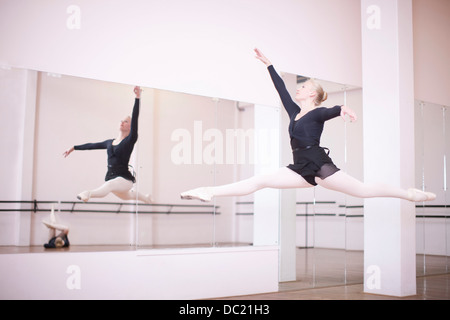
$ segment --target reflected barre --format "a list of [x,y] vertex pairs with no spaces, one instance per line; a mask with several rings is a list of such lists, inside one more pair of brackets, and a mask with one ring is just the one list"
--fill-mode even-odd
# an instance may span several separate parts
[[[317,201],[313,202],[296,202],[296,205],[300,205],[304,206],[306,214],[297,214],[297,216],[308,216],[311,214],[308,214],[308,206],[316,204],[317,205],[323,205],[330,204],[332,205],[337,203],[334,201]],[[245,201],[243,202],[236,202],[236,204],[237,206],[242,205],[252,205],[255,203],[251,201]],[[254,215],[254,213],[252,212],[236,212],[236,215]],[[316,215],[320,215],[318,214],[316,213]]]
[[[363,218],[365,214],[352,214],[346,211],[349,210],[358,210],[358,209],[363,211],[365,205],[339,205],[334,201],[313,201],[309,202],[296,202],[296,206],[304,206],[304,213],[297,213],[296,216],[299,217],[326,216],[344,217],[351,218]],[[310,205],[335,205],[336,212],[326,213],[313,212],[309,212]],[[437,210],[446,210],[450,209],[450,205],[416,205],[416,209],[421,209],[433,212]],[[430,212],[427,214],[420,214],[418,211],[416,214],[416,218],[450,218],[450,214],[448,214],[441,212],[437,214],[431,214]],[[242,216],[251,216],[255,214],[249,210],[244,211],[237,211],[235,215]],[[246,201],[242,202],[236,202],[236,206],[252,206],[254,202],[250,201]]]
[[[127,214],[213,214],[221,214],[217,211],[221,206],[207,205],[161,204],[147,204],[127,202],[90,202],[86,203],[81,201],[40,201],[34,200],[32,201],[0,201],[0,212],[31,212],[35,213],[42,212],[51,212],[51,206],[55,205],[54,210],[61,213],[104,213]],[[14,207],[4,208],[10,205],[18,205],[22,206],[27,204],[31,206],[28,208],[12,208]],[[165,210],[149,210],[146,208],[165,208]],[[139,210],[131,210],[126,207],[137,207]],[[107,209],[104,207],[115,207]],[[99,209],[100,205],[104,208]]]

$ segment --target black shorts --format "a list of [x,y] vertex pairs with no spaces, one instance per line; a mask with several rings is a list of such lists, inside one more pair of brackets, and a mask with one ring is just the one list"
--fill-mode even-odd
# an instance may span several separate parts
[[293,151],[294,163],[287,166],[287,167],[300,175],[309,183],[314,186],[316,186],[315,177],[320,177],[318,178],[324,179],[330,176],[340,170],[336,166],[328,155],[324,148],[317,146],[311,146],[309,147],[296,149]]

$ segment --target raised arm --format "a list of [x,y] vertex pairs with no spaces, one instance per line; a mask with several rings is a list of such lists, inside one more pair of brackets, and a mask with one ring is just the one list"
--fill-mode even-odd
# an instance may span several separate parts
[[288,92],[284,82],[278,74],[269,59],[263,55],[259,49],[255,49],[256,57],[258,59],[264,63],[268,69],[272,80],[277,91],[281,99],[283,105],[290,117],[300,112],[300,108],[293,100]]
[[134,105],[132,113],[130,131],[130,137],[134,142],[137,141],[138,135],[138,123],[140,104],[140,97],[142,90],[137,85],[134,89],[134,91],[136,96]]

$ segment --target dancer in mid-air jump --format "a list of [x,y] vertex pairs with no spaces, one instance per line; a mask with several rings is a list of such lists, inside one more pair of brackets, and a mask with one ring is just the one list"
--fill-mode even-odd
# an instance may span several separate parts
[[106,149],[108,158],[108,168],[105,179],[105,183],[97,189],[84,191],[77,195],[77,199],[87,202],[91,198],[100,198],[104,197],[110,193],[114,194],[122,200],[138,200],[147,203],[152,203],[151,196],[138,193],[133,189],[133,184],[137,181],[129,169],[129,160],[135,144],[138,138],[138,119],[139,115],[141,88],[136,86],[134,90],[136,97],[132,113],[132,117],[127,117],[120,122],[119,131],[119,136],[115,139],[111,139],[96,143],[90,143],[74,146],[70,148],[62,154],[66,157],[75,150],[83,150]]
[[407,190],[380,183],[364,183],[350,176],[337,168],[328,155],[325,148],[320,147],[320,139],[324,126],[324,122],[338,116],[349,116],[352,122],[357,118],[353,110],[346,106],[335,106],[331,108],[319,107],[327,98],[327,94],[317,82],[311,79],[301,84],[296,93],[295,99],[297,103],[292,100],[281,77],[278,75],[270,61],[256,48],[256,57],[266,65],[275,87],[281,99],[282,103],[290,118],[289,131],[294,163],[269,174],[258,175],[251,178],[227,185],[197,188],[180,194],[182,199],[196,199],[206,202],[211,201],[213,197],[236,196],[248,195],[264,188],[276,188],[280,189],[297,188],[304,188],[319,185],[325,188],[345,193],[351,196],[363,198],[380,197],[393,197],[417,202],[434,200],[437,195],[412,188]]

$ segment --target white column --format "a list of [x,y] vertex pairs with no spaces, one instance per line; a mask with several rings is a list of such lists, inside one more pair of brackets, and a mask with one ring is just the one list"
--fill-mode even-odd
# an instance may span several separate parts
[[[414,186],[414,101],[412,15],[412,0],[361,0],[363,88],[364,150],[364,182],[382,181],[398,187],[406,188]],[[386,198],[366,199],[364,205],[364,261],[365,279],[364,292],[397,296],[415,295],[416,291],[415,238],[415,207],[413,203],[403,200]]]
[[[255,157],[255,175],[271,172],[279,168],[279,118],[280,112],[279,108],[259,105],[255,105],[254,112],[255,148],[254,147]],[[256,192],[254,196],[254,237],[253,242],[255,246],[266,245],[278,245],[279,229],[280,191],[276,189],[264,189]]]
[[[11,69],[8,74],[5,85],[13,91],[5,94],[5,98],[9,103],[4,107],[15,109],[13,112],[15,118],[5,120],[17,124],[9,133],[17,144],[5,151],[15,153],[17,163],[13,163],[8,164],[14,171],[15,177],[11,178],[15,180],[10,182],[12,186],[16,186],[15,190],[9,191],[10,200],[25,201],[33,200],[34,196],[34,183],[35,134],[36,116],[36,106],[38,79],[38,72],[29,70],[23,70]],[[17,212],[14,218],[14,239],[13,243],[18,246],[30,246],[31,226],[32,213],[25,211],[23,212]],[[30,204],[21,204],[16,207],[19,209],[30,209]],[[11,97],[7,94],[20,95],[17,97]],[[8,109],[7,114],[12,112]]]
[[[291,281],[296,281],[296,189],[285,189],[280,191],[280,263],[279,278],[280,282]],[[292,150],[290,144],[289,134],[287,129],[290,121],[289,117],[282,107],[281,109],[280,122],[280,150],[281,154],[280,161],[280,166],[285,166],[293,162]],[[293,74],[282,74],[283,80],[289,92],[294,97],[297,85],[297,76]]]
[[[153,195],[154,172],[155,168],[154,154],[155,138],[154,132],[155,122],[155,89],[147,88],[143,89],[140,101],[139,128],[139,138],[135,147],[135,162],[133,165],[136,171],[137,177],[137,191],[145,195],[149,194]],[[132,221],[131,228],[131,234],[132,236],[131,243],[135,243],[140,246],[153,244],[153,215],[135,215],[135,221]],[[142,206],[138,206],[138,210],[151,211],[153,207]]]

